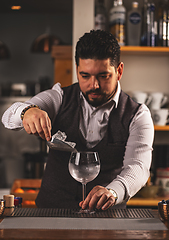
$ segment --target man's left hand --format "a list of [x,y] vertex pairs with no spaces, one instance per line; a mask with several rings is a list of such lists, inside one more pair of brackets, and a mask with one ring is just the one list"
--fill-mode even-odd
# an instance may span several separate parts
[[101,186],[95,186],[89,193],[85,200],[80,202],[79,205],[83,209],[89,208],[89,210],[91,210],[95,208],[104,210],[108,210],[107,209],[115,204],[115,198],[111,192],[107,189]]

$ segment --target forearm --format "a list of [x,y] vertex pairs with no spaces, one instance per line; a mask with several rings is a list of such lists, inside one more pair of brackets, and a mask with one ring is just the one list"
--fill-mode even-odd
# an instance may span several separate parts
[[124,166],[120,174],[107,186],[105,187],[113,189],[117,194],[118,195],[117,204],[121,203],[124,201],[126,202],[138,192],[146,183],[150,174],[149,171],[151,161],[151,157],[147,157],[145,160],[147,161],[147,164],[141,163],[141,159],[135,159],[134,161],[133,159],[131,164],[127,166]]
[[62,91],[59,84],[55,84],[57,85],[54,85],[53,89],[45,91],[41,93],[40,93],[24,103],[19,102],[15,103],[9,108],[6,110],[2,117],[2,122],[6,128],[11,129],[22,129],[23,126],[21,118],[21,113],[23,109],[30,105],[38,105],[40,109],[41,109],[47,112],[52,122],[53,122],[59,110],[60,106],[62,102]]

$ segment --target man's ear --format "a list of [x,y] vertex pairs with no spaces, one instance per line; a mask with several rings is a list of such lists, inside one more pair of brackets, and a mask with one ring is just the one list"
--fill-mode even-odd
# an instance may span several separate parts
[[121,78],[123,73],[124,63],[122,62],[120,62],[117,68],[118,80],[118,82]]

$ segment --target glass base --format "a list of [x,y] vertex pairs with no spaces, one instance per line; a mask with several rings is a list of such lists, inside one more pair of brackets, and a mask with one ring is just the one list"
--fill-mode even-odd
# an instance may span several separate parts
[[94,214],[95,212],[95,210],[84,209],[80,209],[77,213],[78,214]]

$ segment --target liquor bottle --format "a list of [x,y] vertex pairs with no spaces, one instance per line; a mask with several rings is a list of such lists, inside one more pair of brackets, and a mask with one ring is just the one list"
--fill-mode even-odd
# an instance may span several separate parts
[[147,43],[148,46],[154,46],[156,45],[155,38],[155,34],[156,36],[155,31],[155,6],[154,2],[151,2],[149,8],[150,20],[149,24],[148,33],[150,37],[150,41],[148,42]]
[[96,2],[95,15],[95,30],[107,30],[107,16],[106,9],[104,4],[104,0],[99,0]]
[[[125,44],[125,33],[126,15],[126,10],[123,4],[122,0],[117,0],[117,6],[115,6],[114,13],[112,14],[110,14],[110,20],[109,18],[110,24],[110,31],[116,38],[119,44],[119,45],[124,46]],[[111,8],[110,13],[112,10]]]
[[156,44],[156,40],[155,42],[157,31],[157,24],[155,22],[155,5],[153,1],[149,2],[146,0],[144,0],[143,15],[143,25],[141,39],[141,45],[146,46],[155,46]]
[[141,44],[142,46],[146,46],[147,44],[147,37],[148,21],[148,17],[147,19],[148,13],[147,15],[148,11],[148,1],[146,0],[144,0],[144,2],[142,14],[142,23],[141,38]]
[[141,16],[141,12],[138,8],[138,2],[133,2],[132,5],[132,9],[128,12],[127,17],[127,41],[128,45],[138,46],[140,45],[141,31],[141,25],[142,21]]
[[110,9],[109,14],[109,23],[111,29],[111,23],[114,21],[115,17],[117,4],[117,0],[114,0],[114,3],[112,8]]
[[169,0],[167,3],[167,47],[169,47]]
[[164,4],[163,0],[160,0],[158,6],[157,10],[158,8],[157,15],[158,33],[157,45],[159,46],[163,46],[163,6],[164,8],[163,4]]
[[166,47],[168,44],[168,1],[166,0],[164,0],[163,8],[162,13],[162,46]]

